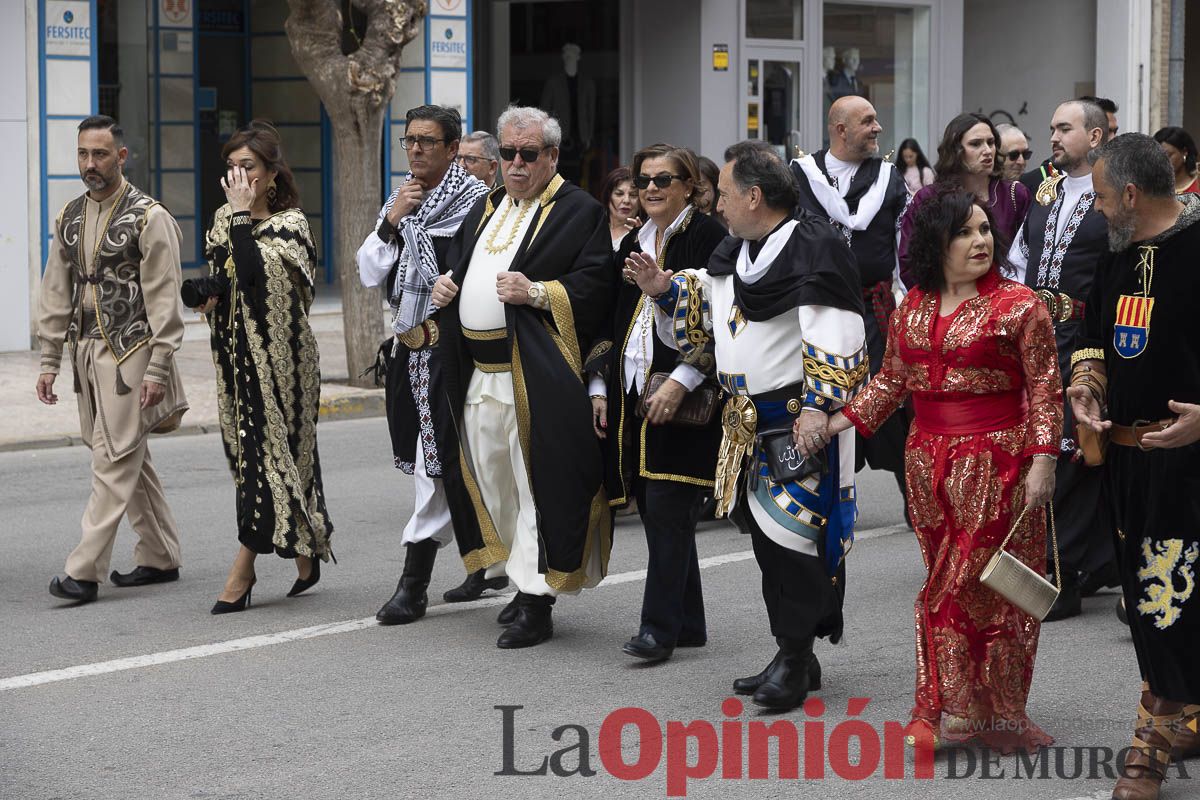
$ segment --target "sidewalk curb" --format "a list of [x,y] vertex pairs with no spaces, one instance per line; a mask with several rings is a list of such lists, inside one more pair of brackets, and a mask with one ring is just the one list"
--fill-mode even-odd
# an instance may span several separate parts
[[[386,412],[384,390],[378,389],[330,398],[322,398],[319,409],[319,422],[324,422],[384,416]],[[57,434],[10,442],[0,442],[0,453],[74,446],[82,446],[81,436]],[[214,421],[209,423],[185,424],[175,431],[154,438],[169,438],[220,432],[219,422]]]

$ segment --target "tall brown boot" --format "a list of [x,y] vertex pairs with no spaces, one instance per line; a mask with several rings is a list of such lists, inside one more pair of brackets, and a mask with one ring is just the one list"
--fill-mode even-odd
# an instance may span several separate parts
[[1184,707],[1176,727],[1176,741],[1172,756],[1174,760],[1184,760],[1200,756],[1200,712],[1200,704],[1189,704]]
[[1113,800],[1158,800],[1161,789],[1176,741],[1176,730],[1183,704],[1157,698],[1144,683],[1138,711],[1138,719],[1131,747],[1127,754],[1124,767],[1112,793]]

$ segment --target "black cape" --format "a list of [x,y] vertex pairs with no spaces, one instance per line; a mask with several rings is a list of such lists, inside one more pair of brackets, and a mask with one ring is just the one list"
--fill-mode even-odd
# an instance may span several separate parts
[[[604,441],[606,484],[611,506],[625,505],[632,497],[631,476],[712,487],[722,430],[719,413],[704,429],[671,424],[651,425],[635,414],[635,406],[625,391],[624,354],[643,296],[637,285],[624,282],[620,272],[629,253],[642,251],[636,230],[626,236],[614,257],[612,277],[618,289],[611,325],[602,331],[602,339],[595,344],[585,366],[588,373],[601,373],[607,385],[607,437]],[[667,270],[699,269],[705,267],[714,248],[727,236],[724,228],[710,217],[695,210],[664,243],[659,263]],[[668,346],[652,331],[651,372],[671,372],[681,360],[679,352]],[[711,379],[715,368],[711,342],[691,365]]]
[[[583,380],[580,344],[591,342],[612,306],[611,241],[605,209],[584,191],[556,176],[538,202],[540,206],[509,268],[546,284],[552,308],[544,312],[527,305],[506,305],[506,347],[511,359],[519,432],[537,512],[539,567],[550,586],[559,591],[574,591],[584,586],[586,557],[598,546],[605,571],[611,544],[612,520],[603,486],[603,456],[593,429],[591,405]],[[470,443],[462,438],[458,459],[445,457],[444,481],[458,544],[468,573],[508,559],[508,554],[481,499],[469,457]],[[446,403],[434,413],[450,413],[453,428],[462,436],[462,419],[466,393],[474,367],[461,334],[457,299],[440,313],[442,371]],[[479,234],[506,194],[503,185],[478,202],[455,235],[448,257],[454,282],[462,287]],[[448,452],[439,440],[440,452]]]

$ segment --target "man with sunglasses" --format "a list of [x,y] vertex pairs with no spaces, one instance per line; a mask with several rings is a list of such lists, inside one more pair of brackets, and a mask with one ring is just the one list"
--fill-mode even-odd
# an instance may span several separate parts
[[1003,166],[1002,179],[1010,181],[1018,181],[1024,172],[1028,161],[1032,156],[1032,151],[1029,147],[1027,138],[1023,131],[1015,125],[1008,123],[1000,123],[995,127],[1000,136],[1000,146],[998,155]]
[[[442,401],[441,372],[436,350],[440,330],[431,305],[431,287],[438,276],[448,268],[446,257],[452,238],[475,203],[487,193],[488,188],[454,162],[461,134],[460,114],[452,108],[426,105],[408,110],[402,145],[408,153],[410,172],[389,197],[356,256],[362,283],[367,287],[385,286],[392,309],[393,336],[381,348],[388,365],[385,396],[395,466],[414,478],[415,508],[400,538],[407,555],[395,593],[375,616],[384,625],[412,623],[426,614],[427,590],[438,549],[453,540],[453,529],[442,482],[444,458],[458,449],[452,443],[448,449],[435,441],[434,424],[444,423],[445,415],[434,412]],[[447,601],[476,599],[485,589],[505,588],[507,581],[486,581],[480,569],[470,573],[463,585],[447,593]]]
[[604,575],[611,543],[612,520],[603,486],[602,451],[592,426],[592,407],[583,377],[580,343],[590,343],[610,311],[615,286],[607,212],[595,199],[556,173],[562,132],[556,119],[537,108],[509,107],[497,121],[504,182],[469,213],[451,247],[452,274],[438,278],[432,300],[441,309],[446,394],[461,456],[447,469],[445,484],[460,550],[468,570],[484,569],[488,579],[507,575],[519,591],[497,620],[507,627],[496,643],[502,649],[534,646],[553,636],[551,611],[557,595],[596,585]]
[[[1084,304],[1098,266],[1108,250],[1107,224],[1096,207],[1089,153],[1103,144],[1109,122],[1103,108],[1089,101],[1070,100],[1059,105],[1052,118],[1050,142],[1054,174],[1043,181],[1035,193],[1035,200],[1009,252],[1009,260],[1017,270],[1017,278],[1033,288],[1048,306],[1054,324],[1065,393],[1069,385],[1071,356],[1084,315]],[[1065,415],[1061,457],[1057,461],[1054,503],[1063,583],[1059,598],[1044,621],[1049,622],[1081,614],[1081,596],[1117,582],[1110,522],[1102,512],[1101,470],[1083,464],[1069,403]]]

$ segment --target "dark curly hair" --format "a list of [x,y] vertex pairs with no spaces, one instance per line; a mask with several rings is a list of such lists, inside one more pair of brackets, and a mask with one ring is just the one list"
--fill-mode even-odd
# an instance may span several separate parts
[[927,292],[939,291],[945,288],[944,262],[951,239],[968,220],[975,206],[983,210],[990,226],[993,239],[993,264],[998,264],[1005,273],[1012,273],[1005,257],[1009,245],[1000,234],[986,205],[982,203],[971,193],[953,185],[943,185],[937,193],[927,199],[916,208],[908,248],[910,267],[918,287]]

